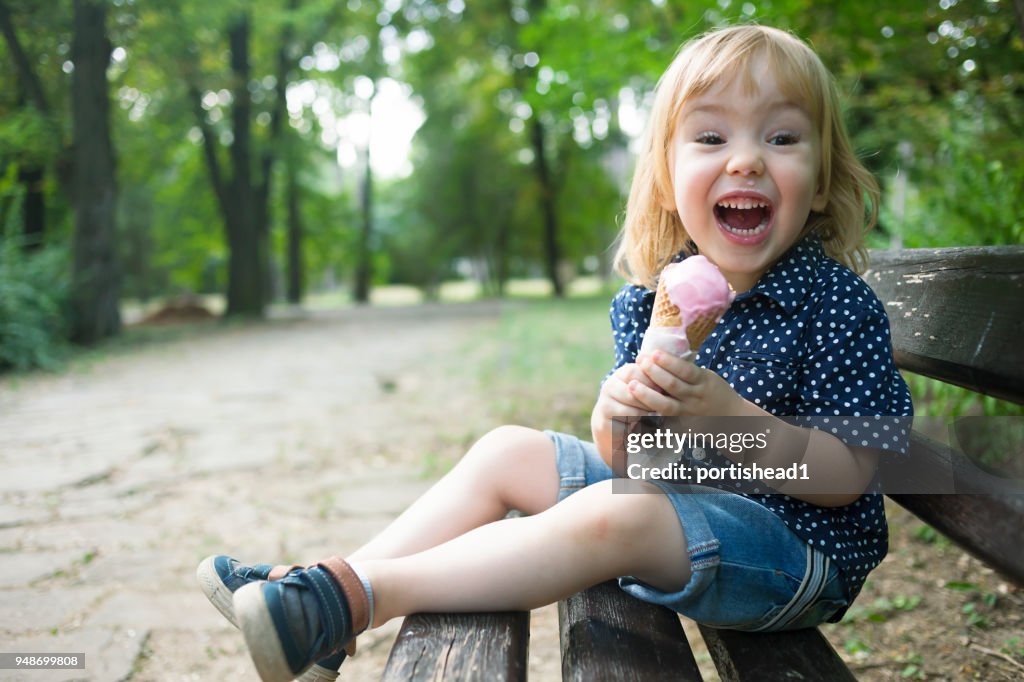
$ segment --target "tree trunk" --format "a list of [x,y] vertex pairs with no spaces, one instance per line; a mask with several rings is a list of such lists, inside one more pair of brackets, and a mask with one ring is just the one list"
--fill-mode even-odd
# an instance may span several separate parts
[[80,343],[89,344],[119,332],[121,325],[119,310],[120,274],[115,257],[116,171],[110,132],[109,99],[106,71],[110,60],[111,46],[105,32],[105,2],[101,0],[74,0],[74,19],[72,97],[74,149],[74,196],[75,218],[71,328],[72,339]]
[[552,285],[554,295],[559,298],[564,297],[564,287],[559,274],[559,265],[561,258],[558,230],[556,199],[557,190],[552,180],[546,156],[545,135],[544,127],[538,113],[534,113],[531,126],[531,134],[534,157],[534,165],[540,192],[540,199],[544,230],[545,265],[548,277]]
[[[293,40],[293,32],[290,23],[283,28],[277,55],[277,69],[275,77],[275,97],[271,113],[269,137],[260,156],[260,177],[254,194],[255,200],[255,215],[261,267],[266,276],[264,299],[267,304],[273,300],[273,290],[271,274],[272,250],[270,244],[270,198],[272,191],[273,169],[281,143],[282,133],[287,115],[286,97],[289,74],[294,65],[289,53]],[[290,0],[288,7],[289,12],[296,12],[299,6],[298,0]]]
[[49,109],[45,93],[31,60],[18,39],[10,13],[4,0],[0,0],[0,30],[3,34],[7,43],[10,57],[14,63],[20,85],[25,93],[27,99],[35,105],[40,112],[48,113]]
[[509,263],[508,252],[510,237],[510,220],[506,214],[497,218],[498,223],[495,244],[496,271],[495,275],[496,281],[496,295],[500,298],[504,298],[509,277]]
[[361,304],[368,303],[372,277],[372,255],[370,246],[373,229],[372,185],[373,175],[370,163],[370,151],[367,147],[365,171],[360,193],[361,227],[357,249],[357,261],[354,286],[354,301]]
[[44,170],[38,166],[32,165],[24,168],[19,168],[18,179],[24,188],[23,215],[23,236],[22,247],[24,251],[29,252],[37,250],[43,246],[45,235],[45,200],[43,188],[44,180]]
[[[368,136],[365,154],[365,172],[361,190],[361,199],[360,203],[362,222],[358,246],[357,259],[353,296],[356,303],[363,304],[368,303],[373,273],[371,244],[373,229],[373,175],[371,163],[370,140]],[[367,106],[372,115],[372,106],[376,93],[376,81],[369,99]]]
[[[553,180],[551,170],[548,164],[544,125],[539,110],[534,110],[530,125],[531,144],[534,155],[533,167],[537,178],[541,211],[544,231],[543,238],[545,269],[555,297],[560,298],[564,297],[564,287],[559,271],[561,256],[557,210],[558,187]],[[528,66],[517,70],[514,74],[514,82],[520,93],[524,93],[535,83],[537,66]],[[527,4],[531,18],[540,17],[547,5],[547,0],[528,0]],[[512,14],[512,2],[507,2],[510,17]],[[527,50],[522,46],[517,45],[517,49]],[[517,43],[519,35],[517,27],[516,31]]]
[[[43,116],[49,116],[49,107],[45,92],[31,61],[18,38],[9,10],[4,2],[0,0],[0,31],[4,36],[10,57],[14,64],[19,93],[17,105],[21,108],[32,106]],[[36,250],[43,245],[45,233],[45,196],[43,190],[44,168],[35,161],[19,165],[18,182],[24,187],[23,216],[23,237],[22,248],[27,252]]]
[[299,190],[293,159],[288,161],[287,212],[287,234],[288,262],[287,299],[289,303],[300,304],[303,298],[304,266],[302,247],[303,229],[300,209]]
[[226,211],[229,248],[227,314],[260,317],[264,314],[267,276],[262,250],[254,198],[255,194],[252,178],[251,129],[251,95],[248,87],[250,76],[249,47],[249,20],[247,15],[241,15],[231,25],[228,31],[233,82],[232,127],[234,137],[230,150],[233,174],[229,186]]

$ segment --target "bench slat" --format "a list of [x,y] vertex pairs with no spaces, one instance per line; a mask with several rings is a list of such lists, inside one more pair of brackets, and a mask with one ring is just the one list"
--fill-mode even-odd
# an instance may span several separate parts
[[[1024,543],[1009,540],[1020,536],[1024,523],[1024,484],[1018,481],[994,477],[969,464],[964,456],[945,445],[914,432],[910,440],[911,456],[905,460],[905,467],[919,472],[924,477],[939,478],[930,472],[955,472],[955,494],[920,494],[890,493],[889,497],[1018,585],[1024,586]],[[899,468],[899,462],[895,462],[886,468]],[[903,475],[913,475],[913,470]]]
[[700,630],[723,682],[771,682],[789,680],[832,682],[857,682],[855,678],[822,634],[816,628],[776,633],[751,633],[713,628],[701,625]]
[[562,662],[562,677],[563,681],[594,682],[606,681],[613,682],[701,681],[701,676],[677,615],[668,609],[636,600],[622,591],[615,581],[608,581],[571,597],[559,603]]
[[863,277],[883,302],[892,323],[894,354],[900,368],[1018,403],[1024,403],[1024,361],[1019,351],[1021,322],[1024,318],[1024,246],[909,249],[896,252],[871,252],[871,268]]
[[1010,538],[1020,537],[1024,498],[1017,496],[958,495],[889,495],[892,499],[1016,584],[1024,587],[1024,544]]
[[414,614],[405,619],[389,657],[382,677],[383,681],[436,682],[492,682],[509,681],[524,682],[527,678],[527,665],[529,634],[529,612],[503,612],[498,613],[446,614]]

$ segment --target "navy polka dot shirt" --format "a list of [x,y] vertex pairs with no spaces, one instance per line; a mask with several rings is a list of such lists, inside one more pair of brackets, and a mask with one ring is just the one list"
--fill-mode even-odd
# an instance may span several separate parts
[[[889,324],[884,308],[868,285],[849,269],[827,256],[817,238],[806,238],[792,248],[760,280],[752,290],[739,294],[719,324],[701,347],[694,362],[721,375],[738,394],[774,415],[816,417],[818,428],[828,428],[846,443],[905,453],[908,420],[881,420],[872,426],[869,419],[853,420],[849,417],[911,416],[913,410],[909,391],[892,359]],[[775,513],[802,539],[831,558],[839,568],[852,598],[858,594],[869,571],[879,564],[888,551],[888,531],[881,494],[866,494],[846,507],[824,508],[779,493],[765,494],[754,488],[741,493]],[[654,292],[639,286],[625,285],[613,300],[610,311],[615,343],[616,369],[635,360],[651,316]]]

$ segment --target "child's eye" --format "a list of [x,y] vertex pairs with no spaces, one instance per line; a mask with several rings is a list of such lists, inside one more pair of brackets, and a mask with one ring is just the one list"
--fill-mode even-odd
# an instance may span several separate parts
[[701,144],[716,145],[724,144],[724,140],[718,133],[707,131],[699,133],[696,137],[696,141]]
[[768,143],[772,145],[781,146],[792,145],[798,143],[800,140],[799,135],[793,133],[783,132],[772,134],[768,139]]

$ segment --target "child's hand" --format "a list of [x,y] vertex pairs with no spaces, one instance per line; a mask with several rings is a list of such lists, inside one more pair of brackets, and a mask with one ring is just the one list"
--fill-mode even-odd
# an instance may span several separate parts
[[635,364],[631,363],[622,366],[606,379],[601,389],[591,417],[591,424],[593,440],[602,459],[611,467],[616,467],[613,457],[613,434],[612,417],[640,417],[650,415],[652,410],[634,396],[630,388],[631,384],[641,386],[652,392],[659,390],[654,382]]
[[642,401],[634,397],[629,387],[633,383],[646,387],[652,391],[658,390],[656,385],[634,362],[619,367],[605,382],[601,389],[594,411],[604,419],[609,419],[613,417],[648,416],[652,410]]
[[633,400],[640,403],[650,411],[663,416],[728,416],[744,414],[743,408],[746,403],[725,380],[712,371],[699,367],[692,362],[661,351],[639,355],[637,365],[645,376],[655,383],[653,387],[638,381],[628,381],[628,390]]

